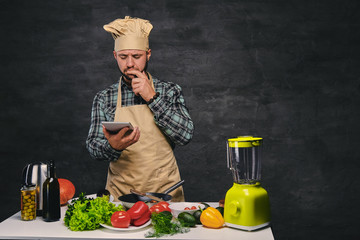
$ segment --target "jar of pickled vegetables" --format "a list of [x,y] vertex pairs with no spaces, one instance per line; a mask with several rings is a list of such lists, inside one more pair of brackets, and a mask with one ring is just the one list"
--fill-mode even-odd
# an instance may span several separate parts
[[36,219],[36,185],[24,185],[21,189],[21,219],[25,221],[33,220]]

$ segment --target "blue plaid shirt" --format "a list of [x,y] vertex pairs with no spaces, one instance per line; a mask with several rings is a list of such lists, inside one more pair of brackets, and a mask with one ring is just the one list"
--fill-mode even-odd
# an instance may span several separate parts
[[[153,77],[154,83],[155,91],[160,93],[159,97],[152,102],[148,106],[154,115],[154,120],[156,124],[168,138],[172,141],[173,145],[184,145],[191,141],[194,127],[184,100],[180,86],[170,82],[163,82]],[[86,142],[86,146],[92,158],[99,160],[116,161],[120,156],[122,152],[112,148],[103,134],[102,125],[102,121],[114,121],[115,113],[117,102],[119,84],[115,83],[106,89],[97,93],[94,99],[92,108],[90,128]],[[136,96],[130,87],[122,80],[121,86],[122,98],[122,106],[128,106],[146,104],[146,101],[141,98],[141,96]]]

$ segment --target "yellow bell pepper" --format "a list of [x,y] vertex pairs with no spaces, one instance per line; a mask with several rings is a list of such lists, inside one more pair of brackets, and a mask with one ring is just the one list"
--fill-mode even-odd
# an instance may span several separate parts
[[224,219],[221,214],[218,210],[212,207],[207,207],[202,213],[200,217],[200,220],[203,225],[210,228],[219,228],[223,226],[224,224]]

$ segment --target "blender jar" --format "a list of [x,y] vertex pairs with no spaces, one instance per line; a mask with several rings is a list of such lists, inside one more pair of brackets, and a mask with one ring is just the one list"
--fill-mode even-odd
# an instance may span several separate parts
[[241,184],[254,184],[261,180],[261,154],[262,138],[258,137],[248,136],[241,136],[236,138],[228,139],[227,144],[227,161],[228,167],[232,173],[234,182]]

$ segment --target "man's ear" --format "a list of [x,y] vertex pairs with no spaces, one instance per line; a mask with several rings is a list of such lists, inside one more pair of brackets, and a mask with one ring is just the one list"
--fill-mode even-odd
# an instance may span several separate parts
[[151,50],[150,48],[147,52],[146,50],[147,60],[148,62],[151,56]]
[[117,54],[115,50],[114,49],[113,54],[115,59],[117,59]]

